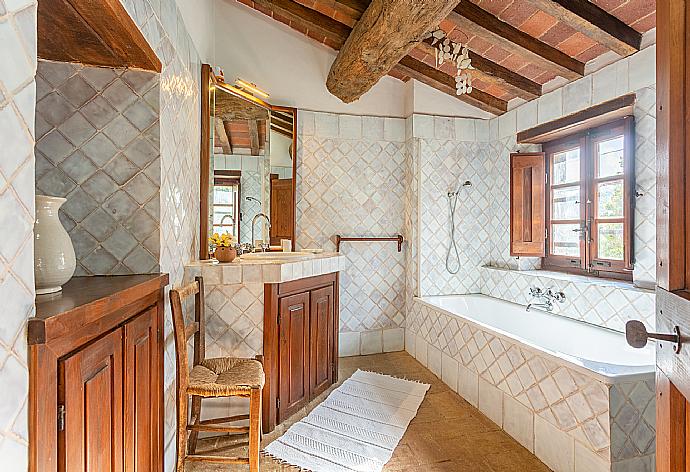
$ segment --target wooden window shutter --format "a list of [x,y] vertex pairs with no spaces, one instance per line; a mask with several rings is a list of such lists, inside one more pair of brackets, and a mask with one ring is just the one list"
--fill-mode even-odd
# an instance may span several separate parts
[[513,153],[510,157],[510,167],[511,171],[510,184],[510,250],[511,256],[521,256],[544,257],[546,234],[545,221],[546,217],[545,212],[545,153]]

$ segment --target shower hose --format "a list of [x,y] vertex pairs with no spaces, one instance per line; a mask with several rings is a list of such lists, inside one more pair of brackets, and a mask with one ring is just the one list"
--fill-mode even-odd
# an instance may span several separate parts
[[[448,272],[452,274],[458,274],[460,267],[459,253],[455,236],[455,212],[457,204],[459,192],[448,192],[449,212],[449,220],[450,226],[449,230],[450,242],[446,256],[445,266]],[[451,261],[453,254],[456,262],[453,270]]]

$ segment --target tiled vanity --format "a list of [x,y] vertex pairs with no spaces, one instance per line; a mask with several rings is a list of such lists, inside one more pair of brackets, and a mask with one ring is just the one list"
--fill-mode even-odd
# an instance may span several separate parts
[[[208,357],[231,356],[248,358],[263,354],[268,386],[264,392],[264,430],[269,431],[278,423],[336,381],[338,345],[338,272],[344,268],[344,257],[336,253],[323,253],[304,260],[289,260],[251,261],[238,259],[231,263],[192,262],[185,267],[185,280],[190,281],[197,276],[203,276],[206,313],[206,348]],[[285,355],[284,349],[301,350],[297,354],[287,353],[288,356],[297,355],[304,360],[298,365],[280,362]]]

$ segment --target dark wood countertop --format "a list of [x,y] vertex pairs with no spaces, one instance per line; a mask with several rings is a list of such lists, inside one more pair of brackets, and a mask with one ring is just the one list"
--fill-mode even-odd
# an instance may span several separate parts
[[88,324],[98,322],[103,318],[136,302],[153,293],[166,286],[169,280],[168,274],[75,277],[63,286],[62,291],[55,294],[40,295],[36,297],[36,315],[28,321],[28,336],[29,344],[42,344],[75,331]]

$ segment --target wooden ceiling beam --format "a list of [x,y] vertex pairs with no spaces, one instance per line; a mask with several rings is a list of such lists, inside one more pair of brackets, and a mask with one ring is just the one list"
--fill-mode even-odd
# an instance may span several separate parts
[[470,94],[456,95],[455,78],[429,65],[410,56],[405,56],[395,68],[400,72],[416,80],[457,98],[480,109],[497,115],[501,115],[507,111],[507,102],[494,96],[475,88]]
[[292,128],[288,129],[282,126],[277,124],[271,123],[270,130],[274,131],[287,137],[293,138],[292,137]]
[[227,133],[228,129],[224,126],[225,124],[222,119],[218,118],[212,118],[214,126],[214,148],[221,148],[224,154],[232,154],[232,150],[230,142],[230,135]]
[[531,0],[536,7],[591,39],[607,47],[622,56],[627,56],[640,50],[642,34],[616,17],[610,14],[589,0]]
[[247,120],[249,130],[250,144],[250,149],[251,155],[255,156],[259,155],[260,148],[258,128],[258,121],[253,119],[249,119],[251,120]]
[[[531,80],[480,55],[471,50],[469,54],[472,61],[472,65],[475,69],[472,73],[475,77],[487,83],[499,86],[521,98],[529,101],[542,95],[542,85]],[[361,15],[369,4],[369,0],[335,0],[335,4],[338,6],[342,5],[352,10],[355,15]],[[428,53],[433,54],[430,43],[430,39],[422,43],[418,46],[423,49]]]
[[418,44],[423,40],[425,34],[437,26],[450,12],[455,4],[455,0],[372,0],[356,24],[332,65],[326,83],[328,90],[345,103],[350,103],[358,99],[369,90]]
[[352,29],[348,26],[337,21],[317,11],[304,6],[292,0],[253,0],[255,4],[259,5],[292,21],[305,27],[307,31],[315,32],[329,39],[340,48],[346,41]]
[[293,125],[293,124],[292,120],[289,120],[289,121],[282,117],[274,114],[271,115],[271,119],[270,121],[272,125],[274,124],[287,128],[292,129]]
[[229,150],[229,154],[233,153],[232,143],[230,122],[226,121],[223,121],[223,127],[227,138],[227,142]]
[[461,0],[454,10],[448,15],[447,20],[451,21],[463,32],[469,36],[478,36],[509,52],[523,57],[542,69],[552,71],[565,78],[572,80],[582,77],[584,73],[584,63],[578,61],[559,50],[500,20],[490,13],[482,9],[468,0]]
[[[454,78],[407,55],[404,59],[406,66],[400,64],[392,68],[391,73],[414,78],[456,98],[491,113],[502,114],[508,109],[505,101],[476,89],[470,98],[467,94],[459,96],[455,93]],[[270,11],[275,11],[296,24],[303,30],[319,31],[333,44],[339,47],[343,45],[352,28],[337,21],[330,17],[303,6],[291,0],[253,0],[258,4]],[[338,0],[338,2],[357,2],[360,6],[369,0]],[[409,70],[412,75],[405,74],[404,70]],[[448,88],[451,81],[453,89]],[[423,74],[433,74],[427,77]],[[413,68],[419,65],[416,70]],[[438,76],[439,72],[443,76]]]

